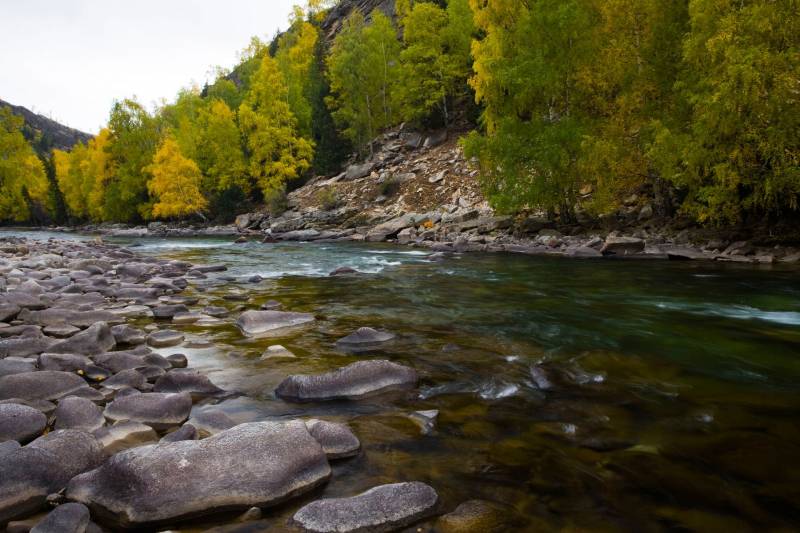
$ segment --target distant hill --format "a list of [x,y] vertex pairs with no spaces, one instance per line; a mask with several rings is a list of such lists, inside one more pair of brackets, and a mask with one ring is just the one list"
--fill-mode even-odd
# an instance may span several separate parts
[[23,134],[39,153],[46,153],[53,149],[69,150],[79,142],[87,142],[93,135],[68,127],[46,117],[35,113],[24,107],[14,105],[0,99],[0,107],[9,107],[13,113],[24,118],[25,122]]

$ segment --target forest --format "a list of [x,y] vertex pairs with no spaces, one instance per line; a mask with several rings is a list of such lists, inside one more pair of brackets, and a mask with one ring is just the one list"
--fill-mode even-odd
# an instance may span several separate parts
[[798,210],[800,180],[800,0],[396,0],[394,14],[352,12],[331,41],[322,36],[321,26],[334,1],[314,0],[294,10],[286,31],[268,43],[254,37],[232,70],[220,69],[214,83],[182,90],[173,101],[151,110],[133,98],[114,102],[106,126],[90,141],[68,151],[38,152],[22,134],[22,120],[7,111],[0,112],[0,221],[133,222],[182,219],[227,220],[253,204],[280,211],[287,190],[311,176],[337,174],[351,153],[370,158],[373,139],[385,129],[404,123],[420,128],[458,128],[470,130],[460,141],[467,156],[473,159],[484,194],[498,212],[543,211],[568,223],[580,211],[595,215],[613,212],[633,192],[649,194],[659,216],[685,215],[702,224],[723,226],[787,216]]

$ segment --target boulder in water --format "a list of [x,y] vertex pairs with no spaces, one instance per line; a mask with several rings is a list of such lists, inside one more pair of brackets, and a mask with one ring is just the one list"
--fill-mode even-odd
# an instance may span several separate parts
[[152,333],[147,337],[147,342],[150,346],[157,347],[167,347],[177,345],[184,341],[184,335],[178,331],[172,330],[160,330]]
[[322,448],[308,432],[303,422],[297,420],[286,422],[262,422],[242,424],[203,440],[166,443],[129,449],[113,456],[97,469],[71,479],[66,493],[67,499],[81,503],[122,527],[151,527],[163,523],[215,512],[273,505],[310,490],[328,480],[331,471]]
[[355,456],[359,453],[361,445],[359,440],[346,424],[337,423],[315,419],[311,419],[305,422],[310,433],[320,444],[329,459],[337,459]]
[[256,311],[252,310],[244,312],[237,320],[236,324],[246,336],[257,336],[276,335],[284,333],[288,330],[313,322],[315,319],[313,315],[308,313],[304,313],[273,311]]
[[386,331],[381,331],[368,327],[361,327],[349,335],[338,340],[336,344],[341,348],[349,350],[368,349],[390,341],[394,339],[395,335]]

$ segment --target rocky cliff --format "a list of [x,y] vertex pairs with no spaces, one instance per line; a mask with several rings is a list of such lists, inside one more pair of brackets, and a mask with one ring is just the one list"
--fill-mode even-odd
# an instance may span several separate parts
[[0,108],[5,107],[10,108],[13,113],[23,117],[26,122],[22,132],[33,145],[35,149],[41,153],[46,153],[52,149],[69,150],[79,142],[86,142],[93,137],[92,135],[63,125],[44,116],[35,113],[22,106],[17,106],[0,99]]

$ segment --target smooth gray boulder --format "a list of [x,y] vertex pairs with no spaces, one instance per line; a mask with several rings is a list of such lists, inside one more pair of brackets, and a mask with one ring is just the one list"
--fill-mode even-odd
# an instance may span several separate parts
[[135,345],[144,344],[146,341],[146,336],[145,332],[137,328],[132,327],[126,324],[112,326],[111,331],[118,346],[119,345]]
[[71,372],[85,371],[92,363],[91,359],[86,356],[77,354],[63,354],[43,353],[38,358],[39,370],[47,370]]
[[35,360],[28,358],[12,357],[8,357],[4,359],[0,359],[0,377],[8,375],[36,371],[36,365]]
[[133,351],[118,351],[114,352],[109,352],[97,355],[92,357],[97,365],[113,373],[117,373],[127,369],[133,369],[147,365],[144,359],[144,355]]
[[173,330],[160,330],[152,333],[147,336],[147,344],[154,347],[168,347],[180,344],[184,339],[184,335],[180,332]]
[[77,397],[67,397],[60,400],[55,411],[55,429],[73,429],[93,432],[104,426],[105,420],[102,411],[98,406],[88,399]]
[[169,371],[155,382],[154,388],[154,392],[174,393],[183,392],[188,392],[195,398],[199,398],[218,394],[224,391],[212,383],[206,375],[191,369],[174,369]]
[[338,340],[336,343],[338,347],[350,350],[366,349],[377,346],[395,339],[395,335],[386,331],[381,331],[368,327],[362,327],[349,335]]
[[14,319],[20,311],[21,309],[20,307],[14,304],[6,303],[0,303],[0,321],[4,322],[8,322]]
[[19,449],[21,446],[19,442],[15,440],[8,440],[10,441],[0,442],[0,461],[4,455],[11,453]]
[[64,429],[51,432],[36,439],[27,446],[49,451],[58,457],[62,469],[66,477],[65,481],[78,474],[89,470],[99,465],[105,458],[102,446],[93,435],[85,431],[70,429]]
[[283,380],[275,391],[277,396],[285,400],[296,401],[317,401],[347,399],[358,399],[390,391],[416,387],[418,376],[414,369],[385,360],[369,360],[356,362],[328,373],[313,375],[292,375]]
[[329,479],[331,471],[323,450],[308,432],[303,421],[295,420],[287,422],[262,422],[243,424],[203,440],[166,443],[129,449],[113,456],[97,469],[75,477],[69,484],[65,495],[69,500],[83,503],[99,516],[103,516],[122,527],[154,527],[159,524],[220,511],[242,510],[273,505],[308,491]]
[[80,311],[72,309],[62,308],[50,308],[45,310],[35,311],[24,310],[20,312],[18,318],[28,324],[37,324],[43,326],[71,325],[80,328],[87,328],[96,323],[103,322],[111,324],[120,324],[125,320],[108,311],[102,310]]
[[65,340],[59,342],[49,347],[48,351],[52,353],[71,353],[85,355],[94,355],[109,351],[115,347],[116,342],[107,323],[103,322],[99,322],[94,324],[85,330],[80,332]]
[[166,393],[144,393],[129,395],[116,399],[107,406],[104,413],[105,417],[113,422],[124,420],[129,420],[142,423],[150,426],[157,430],[164,430],[181,424],[186,421],[190,413],[192,405],[191,396],[187,393],[170,394]]
[[378,533],[394,531],[414,523],[430,515],[434,512],[438,502],[438,496],[435,490],[427,484],[419,482],[408,482],[378,486],[358,495],[347,498],[333,498],[314,501],[301,508],[293,517],[293,522],[307,531],[317,533]]
[[178,353],[174,354],[171,354],[166,357],[166,359],[170,364],[174,368],[186,368],[188,365],[188,361],[186,355]]
[[5,358],[11,356],[22,357],[26,357],[40,354],[48,350],[56,341],[49,337],[44,336],[40,333],[35,336],[27,336],[4,338],[0,339],[0,358]]
[[57,371],[37,371],[10,375],[0,378],[0,399],[20,398],[28,400],[57,400],[63,397],[74,394],[87,389],[92,390],[81,377],[73,373]]
[[126,369],[117,373],[103,381],[102,385],[107,388],[117,390],[127,387],[138,389],[144,389],[147,382],[145,375],[137,369]]
[[639,238],[631,237],[613,237],[609,236],[606,240],[601,250],[602,255],[631,255],[643,252],[645,248],[645,241]]
[[88,508],[82,504],[76,503],[66,503],[57,507],[52,511],[41,521],[34,527],[30,531],[30,533],[85,533],[89,524],[90,518],[90,513]]
[[187,422],[177,430],[162,437],[160,442],[176,442],[190,440],[198,440],[199,436],[196,428],[192,424]]
[[237,425],[235,421],[223,411],[219,409],[206,409],[194,413],[186,425],[190,425],[194,427],[200,438],[216,434],[229,429]]
[[176,304],[172,305],[161,305],[157,306],[152,309],[154,318],[162,319],[172,319],[176,314],[189,312],[189,310],[186,305],[180,304]]
[[315,419],[310,419],[305,422],[310,433],[320,444],[329,459],[336,459],[350,457],[357,455],[360,451],[361,445],[359,440],[346,424],[337,423]]
[[314,322],[315,319],[313,314],[305,313],[274,311],[258,311],[253,310],[242,313],[236,322],[236,326],[247,336],[262,336],[279,335],[285,333],[289,330]]
[[19,442],[23,444],[41,435],[47,424],[47,417],[38,410],[28,406],[19,404],[8,403],[6,404],[0,404],[0,442],[12,440]]

